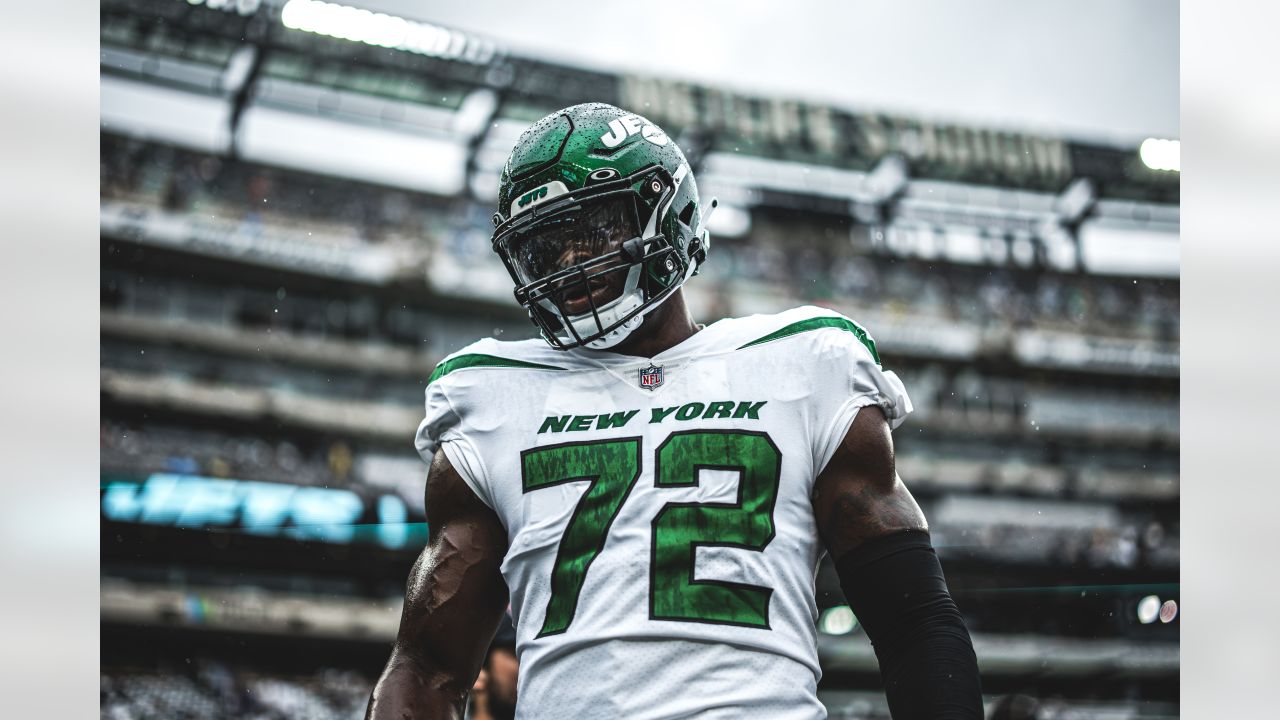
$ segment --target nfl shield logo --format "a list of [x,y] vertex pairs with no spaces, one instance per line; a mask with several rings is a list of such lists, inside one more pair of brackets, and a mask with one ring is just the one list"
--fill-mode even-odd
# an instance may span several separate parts
[[663,384],[664,379],[662,366],[655,366],[651,363],[649,367],[645,368],[639,370],[639,383],[640,387],[645,389],[654,390]]

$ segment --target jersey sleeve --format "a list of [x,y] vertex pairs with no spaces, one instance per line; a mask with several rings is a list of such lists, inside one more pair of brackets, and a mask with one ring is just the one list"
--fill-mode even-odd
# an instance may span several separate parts
[[895,373],[881,368],[873,339],[859,326],[848,320],[848,325],[857,330],[826,329],[816,333],[816,369],[821,380],[813,405],[817,416],[813,418],[815,467],[820,471],[830,460],[861,408],[874,405],[881,408],[891,427],[895,429],[903,423],[912,409],[911,401],[902,382]]
[[461,412],[450,397],[447,379],[441,379],[429,384],[426,390],[426,402],[425,415],[418,427],[415,439],[415,446],[422,459],[430,464],[436,451],[443,451],[453,467],[481,501],[491,508],[496,507],[489,492],[484,463],[478,450],[466,431],[465,415],[465,403]]

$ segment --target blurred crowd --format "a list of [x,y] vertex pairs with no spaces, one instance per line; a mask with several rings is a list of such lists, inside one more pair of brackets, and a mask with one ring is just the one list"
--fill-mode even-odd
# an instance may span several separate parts
[[230,717],[252,720],[292,720],[298,718],[313,720],[358,720],[363,717],[373,679],[353,670],[329,668],[310,675],[292,675],[265,673],[211,659],[188,660],[184,665],[152,669],[103,668],[100,675],[100,703],[102,720],[219,720]]
[[[352,669],[326,668],[309,674],[279,673],[250,670],[215,659],[201,658],[178,666],[149,669],[104,666],[100,674],[100,717],[104,720],[217,720],[232,717],[248,720],[359,720],[364,717],[373,678]],[[1039,699],[1025,693],[989,697],[985,713],[988,720],[1125,720],[1176,717],[1158,702],[1148,704],[1153,712],[1112,703],[1069,701],[1051,697]],[[468,720],[511,720],[508,704],[515,696],[495,687],[495,661],[490,657],[473,687],[467,714]],[[883,699],[860,696],[848,699],[827,699],[832,720],[890,720]],[[505,665],[502,684],[514,684],[516,665]],[[490,703],[500,693],[511,699]]]
[[1133,520],[1117,528],[1106,527],[1065,529],[1013,524],[989,525],[979,528],[948,527],[946,523],[930,522],[935,543],[960,549],[964,552],[942,550],[942,556],[979,556],[991,560],[1037,566],[1131,570],[1138,569],[1176,569],[1179,561],[1178,536],[1168,536],[1159,522],[1145,524]]
[[[979,428],[992,436],[1020,436],[1031,431],[1043,431],[1047,436],[1098,437],[1111,442],[1176,442],[1179,432],[1177,399],[1168,392],[1136,387],[1119,389],[1100,382],[1082,380],[1069,390],[1005,371],[963,369],[912,361],[893,365],[909,388],[915,410],[914,423],[945,429]],[[362,368],[327,367],[318,360],[321,350],[341,351],[343,347],[323,348],[287,331],[273,334],[271,342],[284,355],[314,350],[313,364],[284,363],[258,352],[248,356],[223,348],[177,347],[160,341],[143,343],[103,338],[101,366],[124,377],[169,379],[174,393],[182,388],[219,387],[231,393],[267,392],[328,402],[347,402],[349,408],[366,407],[398,416],[419,410],[425,383],[435,358],[416,358],[419,368],[377,367],[378,353],[368,352],[369,364]],[[257,336],[245,334],[250,345]],[[481,328],[474,337],[486,335]]]
[[233,159],[105,134],[101,135],[100,182],[102,199],[142,202],[171,212],[226,213],[250,226],[272,220],[295,222],[301,220],[330,228],[362,242],[375,243],[393,236],[426,237],[439,230],[440,215],[447,204],[422,194],[314,175],[305,175],[241,162]]
[[[741,282],[763,284],[800,302],[846,302],[883,308],[892,313],[928,316],[980,326],[1045,327],[1068,331],[1174,341],[1179,337],[1178,281],[1114,278],[980,266],[969,267],[902,260],[865,252],[865,227],[850,227],[847,220],[814,225],[815,220],[784,217],[764,220],[745,238],[716,240],[706,271],[708,285],[722,287],[726,306],[717,309],[732,315],[734,288]],[[470,200],[435,198],[422,194],[264,167],[104,134],[102,138],[101,181],[103,199],[143,202],[172,212],[216,214],[240,221],[247,232],[258,232],[263,223],[314,226],[316,243],[337,238],[372,244],[391,238],[421,242],[466,266],[488,252],[489,210]]]
[[890,313],[930,316],[979,326],[1010,325],[1015,328],[1037,327],[1176,342],[1179,311],[1177,282],[1139,281],[1011,270],[997,267],[959,268],[876,256],[857,251],[851,241],[834,238],[828,243],[790,251],[783,249],[788,237],[756,235],[743,242],[722,241],[714,246],[714,261],[708,264],[707,276],[724,282],[749,281],[766,282],[786,289],[788,295],[809,302],[855,302],[865,306],[882,307]]
[[[279,672],[207,656],[183,659],[180,663],[164,660],[158,667],[103,666],[100,672],[100,703],[102,720],[219,720],[230,717],[248,720],[357,720],[364,717],[375,678],[352,668],[324,667],[311,672]],[[515,653],[515,629],[508,614],[502,620],[471,689],[466,716],[468,720],[514,720],[519,663]]]

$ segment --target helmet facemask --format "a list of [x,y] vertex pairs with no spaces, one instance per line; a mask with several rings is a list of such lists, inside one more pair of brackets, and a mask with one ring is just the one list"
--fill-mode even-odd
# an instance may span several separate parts
[[663,301],[681,284],[672,280],[685,275],[687,264],[659,229],[675,192],[669,176],[659,168],[592,186],[538,205],[499,225],[493,243],[516,283],[515,295],[552,346],[563,349],[584,346],[602,350],[620,343],[642,323],[645,314]]

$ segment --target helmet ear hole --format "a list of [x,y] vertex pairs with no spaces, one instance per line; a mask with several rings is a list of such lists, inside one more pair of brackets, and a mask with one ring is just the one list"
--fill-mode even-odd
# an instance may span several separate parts
[[691,223],[695,209],[695,203],[691,201],[687,203],[678,216],[681,223],[688,227],[693,228]]

